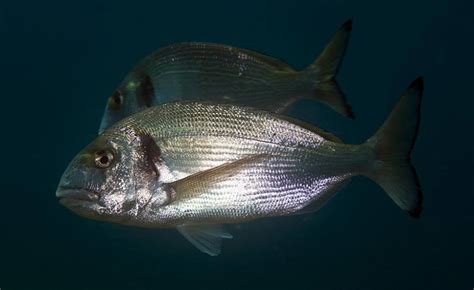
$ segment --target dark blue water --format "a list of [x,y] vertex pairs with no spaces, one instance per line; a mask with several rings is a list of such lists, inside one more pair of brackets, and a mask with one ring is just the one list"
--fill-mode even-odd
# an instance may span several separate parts
[[[1,141],[0,286],[2,290],[27,289],[473,289],[474,283],[473,97],[474,6],[472,1],[318,1],[215,1],[156,1],[142,4],[138,1],[76,2],[7,1],[0,4]],[[363,178],[357,178],[317,214],[264,220],[233,227],[234,240],[225,242],[222,256],[210,257],[198,252],[174,230],[144,230],[91,221],[76,216],[58,204],[54,194],[60,176],[71,158],[95,137],[106,99],[136,62],[150,52],[167,44],[183,41],[203,41],[223,43],[257,50],[283,59],[298,68],[303,68],[312,62],[337,28],[351,16],[354,21],[352,39],[338,78],[357,114],[356,121],[343,119],[326,107],[306,101],[297,105],[292,112],[293,116],[319,124],[353,143],[362,142],[378,128],[402,92],[417,75],[424,75],[426,84],[420,132],[413,156],[425,195],[425,208],[421,220],[414,220],[398,209],[378,186]]]

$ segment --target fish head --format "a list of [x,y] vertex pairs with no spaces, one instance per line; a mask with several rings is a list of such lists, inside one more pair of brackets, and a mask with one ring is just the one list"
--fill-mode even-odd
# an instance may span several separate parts
[[125,224],[138,215],[140,211],[149,201],[158,184],[156,176],[149,162],[145,157],[142,151],[142,146],[136,146],[135,142],[128,139],[119,134],[102,134],[78,154],[71,162],[61,178],[56,194],[61,204],[81,216],[96,220]]
[[99,134],[120,120],[133,114],[152,106],[153,104],[155,92],[152,81],[148,74],[134,71],[128,75],[121,84],[108,99],[99,130]]

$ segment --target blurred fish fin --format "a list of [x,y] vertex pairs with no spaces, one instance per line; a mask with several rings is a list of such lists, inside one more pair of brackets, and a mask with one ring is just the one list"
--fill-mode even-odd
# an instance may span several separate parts
[[398,206],[409,213],[412,217],[419,218],[422,210],[423,195],[417,175],[415,170],[411,163],[410,155],[416,140],[420,121],[420,115],[421,101],[423,90],[423,79],[420,77],[413,82],[403,94],[395,107],[385,122],[372,138],[367,140],[365,144],[371,147],[375,152],[375,159],[369,171],[366,175],[381,186]]
[[232,239],[233,237],[230,233],[225,230],[222,225],[181,225],[176,228],[188,241],[202,252],[207,254],[211,256],[216,256],[220,254],[222,245],[222,239]]
[[339,70],[347,48],[352,28],[352,21],[348,19],[335,34],[332,39],[314,63],[301,72],[301,76],[312,83],[312,91],[304,97],[315,99],[328,105],[341,114],[349,118],[354,119],[355,117],[351,107],[347,101],[345,96],[335,78]]
[[217,183],[225,181],[240,172],[244,169],[253,167],[270,156],[266,154],[256,154],[231,162],[203,171],[194,174],[168,184],[174,191],[176,196],[174,200],[178,200],[182,198],[186,198],[199,195],[203,193],[209,192],[209,189],[215,187]]
[[308,204],[302,208],[296,211],[289,215],[299,215],[312,213],[317,211],[322,207],[338,192],[345,186],[350,182],[350,179],[346,179],[331,186],[324,192],[320,194],[320,198],[317,199]]

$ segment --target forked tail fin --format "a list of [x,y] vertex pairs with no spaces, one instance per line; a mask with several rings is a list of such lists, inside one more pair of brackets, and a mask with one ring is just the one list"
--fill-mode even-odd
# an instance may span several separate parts
[[308,98],[313,98],[325,103],[341,114],[352,119],[355,117],[351,107],[348,103],[344,94],[340,88],[335,78],[338,72],[345,54],[352,28],[352,20],[347,20],[335,34],[329,43],[313,64],[312,64],[302,72],[302,76],[313,84],[313,88]]
[[375,150],[375,160],[371,167],[367,176],[369,177],[381,186],[398,206],[409,213],[413,217],[417,218],[421,215],[422,208],[423,196],[417,175],[414,168],[411,163],[410,155],[417,136],[420,120],[420,107],[423,90],[423,79],[419,76],[408,88],[403,94],[395,107],[387,119],[374,136],[367,140],[366,144]]

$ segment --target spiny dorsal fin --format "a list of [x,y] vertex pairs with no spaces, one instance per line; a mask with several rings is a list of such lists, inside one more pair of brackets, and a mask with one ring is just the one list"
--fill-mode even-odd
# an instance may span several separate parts
[[312,125],[303,121],[284,115],[277,116],[281,119],[285,120],[298,126],[308,130],[315,133],[325,139],[332,142],[337,143],[343,143],[343,142],[340,138],[329,132],[325,130]]
[[282,72],[292,73],[296,73],[296,72],[293,67],[284,61],[274,57],[269,56],[263,53],[258,52],[245,49],[238,49],[239,51],[257,59],[269,65],[273,66],[275,70]]
[[159,50],[154,53],[152,59],[156,59],[160,58],[164,55],[168,55],[175,51],[186,51],[203,54],[200,50],[201,50],[207,54],[220,55],[222,54],[227,55],[238,54],[240,58],[252,58],[267,65],[272,66],[277,71],[292,73],[296,73],[292,66],[280,59],[269,56],[265,53],[247,49],[234,47],[227,45],[203,42],[185,42],[170,45]]

